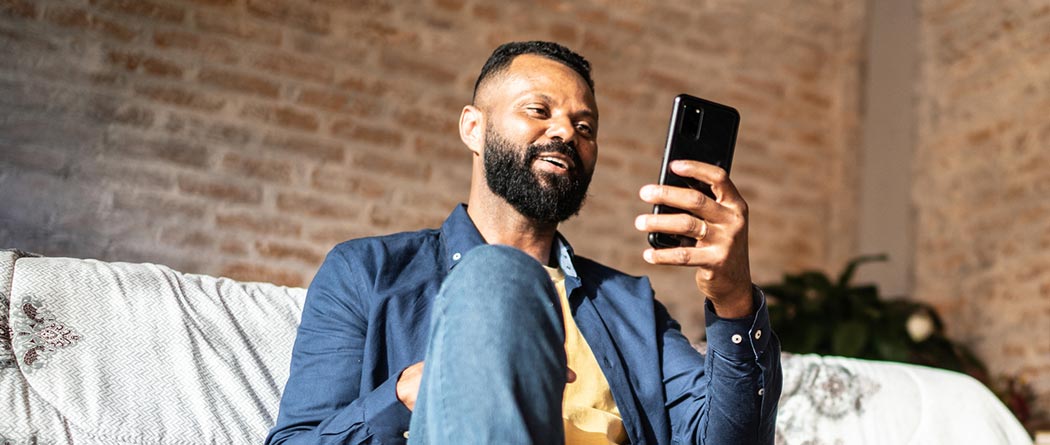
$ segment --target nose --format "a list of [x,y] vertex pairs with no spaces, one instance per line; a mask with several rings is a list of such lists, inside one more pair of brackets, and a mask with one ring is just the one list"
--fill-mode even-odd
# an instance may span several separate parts
[[566,115],[565,117],[553,118],[548,121],[549,125],[546,132],[546,136],[550,139],[558,138],[567,143],[574,141],[575,133],[575,129],[571,120]]

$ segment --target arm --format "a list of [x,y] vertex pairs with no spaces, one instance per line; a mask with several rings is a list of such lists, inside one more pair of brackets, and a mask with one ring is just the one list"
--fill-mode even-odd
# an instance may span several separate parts
[[639,195],[649,204],[665,204],[688,212],[679,214],[639,215],[635,226],[642,231],[671,233],[695,238],[696,246],[646,250],[642,255],[649,263],[695,267],[695,284],[700,294],[707,297],[705,304],[709,349],[706,359],[692,351],[688,342],[662,306],[657,307],[657,321],[663,343],[662,356],[665,389],[674,435],[684,443],[772,443],[775,424],[775,412],[780,390],[779,345],[770,329],[763,293],[752,285],[749,266],[747,205],[724,170],[715,166],[693,161],[676,161],[669,167],[677,174],[710,184],[713,198],[693,189],[651,185],[643,187]]
[[[753,302],[757,310],[754,316],[734,319],[718,318],[710,304],[706,304],[706,330],[708,349],[706,355],[699,355],[682,334],[679,326],[658,302],[656,310],[657,324],[664,345],[661,356],[666,402],[675,443],[704,444],[773,444],[777,406],[781,390],[780,346],[770,327],[761,289],[754,288]],[[738,343],[734,342],[734,335],[740,335]]]
[[266,444],[319,444],[330,443],[349,444],[404,443],[403,432],[408,429],[410,412],[397,398],[396,389],[399,372],[373,390],[363,393],[360,385],[367,327],[367,307],[358,291],[366,281],[354,276],[355,270],[337,248],[325,260],[308,290],[301,322],[293,349],[289,379],[284,389],[277,423],[266,439]]

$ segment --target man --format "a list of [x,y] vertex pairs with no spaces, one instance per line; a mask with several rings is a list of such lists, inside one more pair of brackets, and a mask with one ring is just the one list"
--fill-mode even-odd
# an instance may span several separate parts
[[674,172],[712,184],[715,200],[693,190],[649,185],[640,190],[642,200],[688,210],[689,215],[640,215],[634,223],[641,232],[659,231],[697,238],[696,247],[644,251],[646,262],[695,267],[698,292],[706,297],[708,354],[696,353],[662,305],[654,300],[648,279],[628,276],[575,254],[556,229],[558,224],[579,212],[597,160],[598,114],[588,62],[565,47],[548,42],[520,42],[500,45],[486,63],[476,83],[473,104],[463,108],[459,121],[460,137],[474,155],[469,202],[456,208],[440,229],[354,240],[338,245],[328,256],[309,289],[276,426],[267,439],[268,444],[368,443],[487,444],[567,444],[771,443],[781,382],[778,343],[770,328],[762,293],[751,284],[748,260],[746,205],[722,169],[689,161],[672,165]]

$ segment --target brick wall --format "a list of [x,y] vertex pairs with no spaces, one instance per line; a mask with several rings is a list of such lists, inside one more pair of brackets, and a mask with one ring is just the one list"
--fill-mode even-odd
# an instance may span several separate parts
[[1000,2],[928,0],[921,2],[921,80],[919,84],[919,136],[913,196],[918,209],[915,296],[938,305],[947,320],[951,336],[973,347],[995,373],[1019,374],[1034,386],[1044,418],[1050,413],[1050,188],[1050,5],[1046,2],[1006,1]]
[[347,238],[437,226],[468,191],[470,156],[457,137],[456,121],[482,63],[497,43],[518,39],[556,39],[581,52],[593,62],[602,122],[600,159],[589,202],[581,216],[564,227],[579,252],[636,274],[652,274],[658,293],[695,338],[702,329],[702,311],[688,271],[648,267],[639,259],[646,238],[633,229],[634,216],[649,209],[636,199],[638,187],[656,179],[672,96],[684,91],[737,106],[744,115],[733,175],[752,208],[753,267],[758,281],[776,279],[783,271],[814,267],[836,269],[854,248],[856,136],[863,9],[859,2],[713,1],[700,4],[594,0],[589,2],[436,0],[424,2],[306,0],[0,0],[0,244],[48,254],[164,263],[179,270],[305,286],[328,249]]

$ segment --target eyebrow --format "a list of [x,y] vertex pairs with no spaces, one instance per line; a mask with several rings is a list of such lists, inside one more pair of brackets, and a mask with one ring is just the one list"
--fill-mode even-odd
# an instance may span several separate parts
[[[584,117],[591,118],[595,120],[599,119],[598,118],[597,113],[589,108],[586,108],[582,110],[574,113],[574,117]],[[553,102],[553,99],[549,95],[542,93],[529,93],[530,95],[534,95],[547,102]]]

